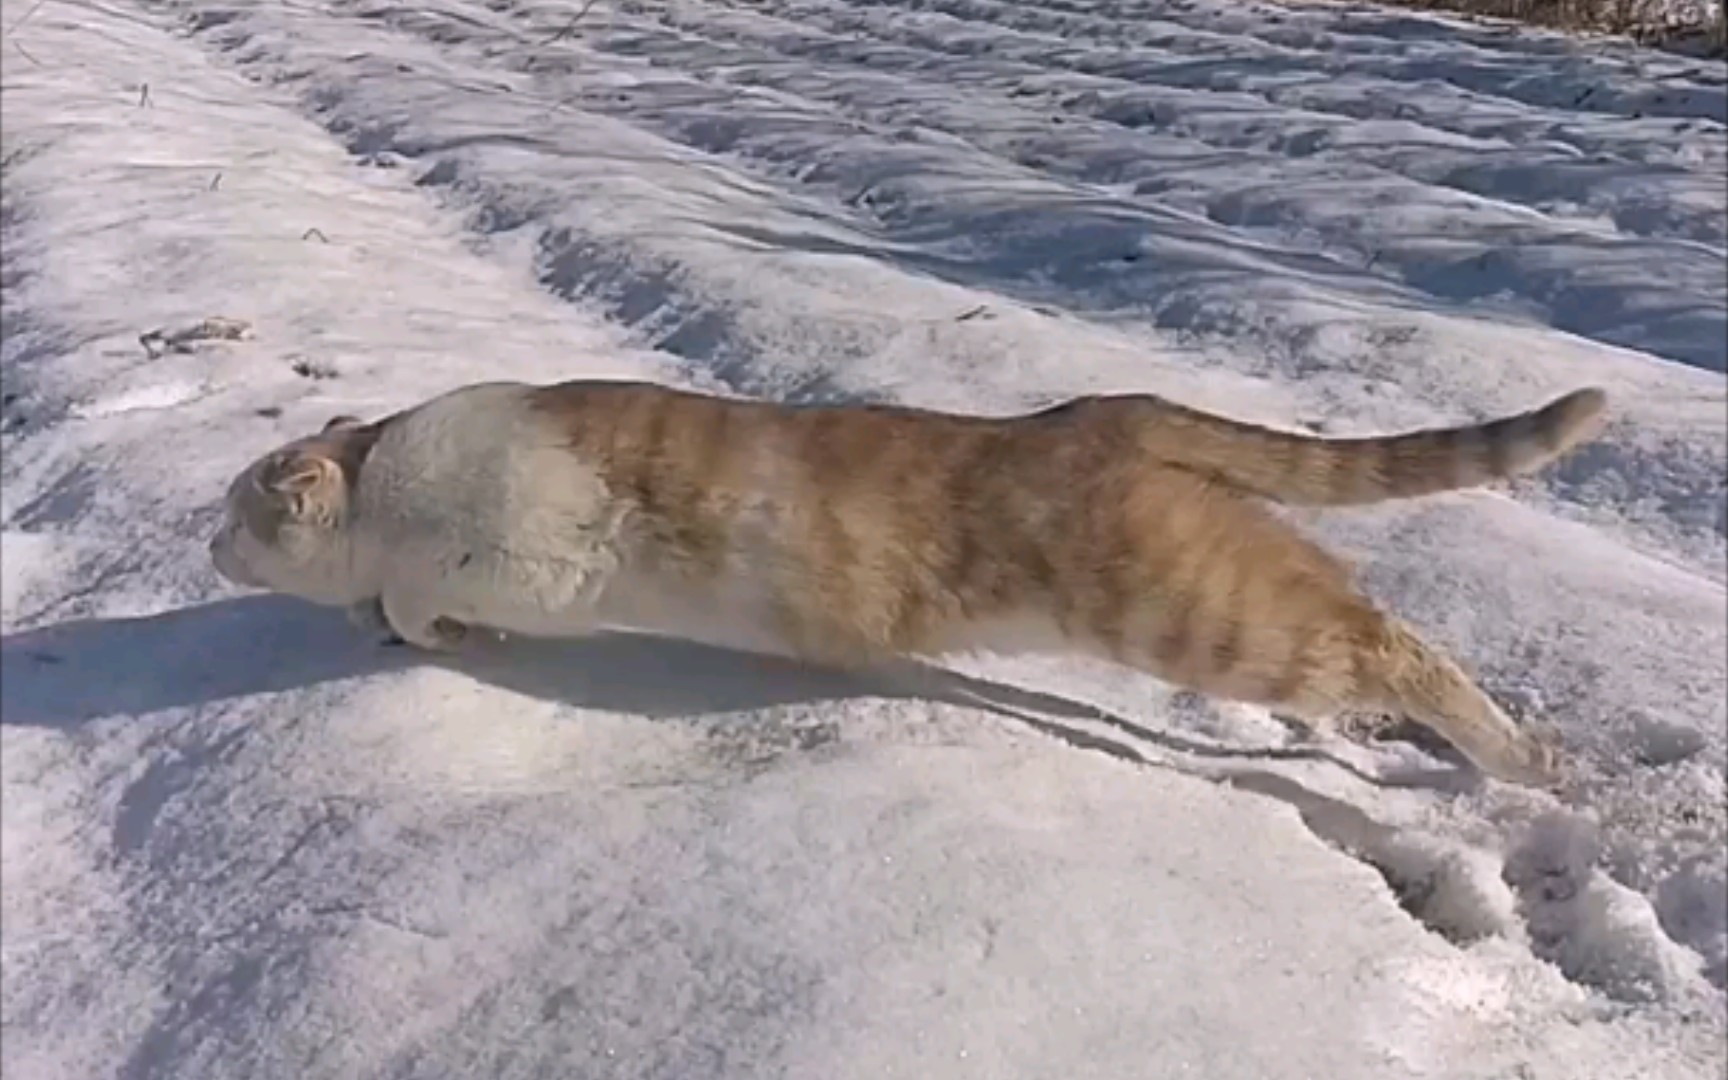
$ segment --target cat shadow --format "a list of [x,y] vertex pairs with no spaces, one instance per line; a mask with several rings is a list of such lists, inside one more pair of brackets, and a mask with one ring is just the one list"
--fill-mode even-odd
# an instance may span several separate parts
[[1144,765],[1170,765],[1141,751],[1152,746],[1191,758],[1324,761],[1381,787],[1457,787],[1464,769],[1427,769],[1377,776],[1318,747],[1226,747],[1150,728],[1089,704],[910,661],[855,672],[821,667],[784,658],[673,638],[621,632],[564,640],[477,641],[456,657],[372,643],[337,612],[272,594],[213,601],[144,617],[78,619],[0,637],[0,723],[70,729],[101,719],[210,705],[241,697],[309,688],[429,665],[444,667],[516,693],[592,709],[634,713],[667,720],[861,698],[914,699],[983,709],[1073,745]]

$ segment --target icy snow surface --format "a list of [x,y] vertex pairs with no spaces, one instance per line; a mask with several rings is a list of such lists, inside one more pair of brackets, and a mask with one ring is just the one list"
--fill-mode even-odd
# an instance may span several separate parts
[[[3,672],[3,1057],[6,1080],[81,1078],[1290,1078],[1720,1078],[1728,959],[1724,476],[1728,295],[1724,64],[1355,5],[1280,7],[1251,0],[825,0],[423,3],[4,0]],[[224,483],[252,457],[342,411],[377,415],[470,380],[636,376],[792,400],[881,399],[998,413],[1081,392],[1145,389],[1245,417],[1347,433],[1489,416],[1588,383],[1609,388],[1615,419],[1603,440],[1536,481],[1302,521],[1359,561],[1367,588],[1458,653],[1506,703],[1561,728],[1578,774],[1559,798],[1480,781],[1428,743],[1303,738],[1260,711],[1201,702],[1137,675],[1071,660],[974,657],[850,678],[713,647],[617,635],[581,643],[508,643],[439,663],[370,645],[334,613],[225,588],[204,554]],[[247,337],[142,347],[213,315],[248,321]]]

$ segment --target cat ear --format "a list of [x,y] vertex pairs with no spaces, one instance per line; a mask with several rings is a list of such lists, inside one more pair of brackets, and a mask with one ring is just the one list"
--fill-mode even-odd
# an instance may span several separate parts
[[344,414],[336,416],[329,420],[323,428],[322,433],[345,430],[364,426],[364,422],[358,417]]
[[256,485],[265,492],[286,500],[295,517],[304,517],[315,511],[320,511],[330,506],[344,482],[340,466],[329,457],[311,451],[289,451],[271,460],[259,474]]

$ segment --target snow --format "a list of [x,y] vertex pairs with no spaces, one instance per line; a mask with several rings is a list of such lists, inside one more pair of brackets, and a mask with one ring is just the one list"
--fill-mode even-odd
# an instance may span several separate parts
[[[1196,0],[567,3],[4,2],[4,418],[1,426],[0,1069],[8,1077],[1468,1077],[1719,1077],[1728,1061],[1727,564],[1727,67],[1631,47],[1367,7]],[[1601,441],[1533,482],[1301,521],[1360,562],[1367,588],[1458,653],[1507,704],[1560,727],[1577,771],[1561,797],[1480,781],[1425,743],[1300,738],[1262,711],[1200,701],[1133,673],[1065,658],[968,658],[847,677],[720,647],[636,637],[494,644],[452,661],[371,646],[335,613],[227,588],[204,553],[224,485],[250,458],[343,412],[375,416],[466,381],[624,375],[794,400],[881,399],[1000,413],[1087,391],[1146,389],[1244,417],[1350,433],[1491,415],[1588,383],[1608,388],[1615,420]],[[245,320],[249,335],[146,348],[210,317]]]

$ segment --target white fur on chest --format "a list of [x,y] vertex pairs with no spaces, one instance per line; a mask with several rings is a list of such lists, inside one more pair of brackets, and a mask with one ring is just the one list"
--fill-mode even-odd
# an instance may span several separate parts
[[379,441],[364,469],[357,526],[385,596],[412,597],[414,609],[527,634],[556,635],[582,632],[593,625],[600,597],[628,559],[627,508],[607,490],[596,470],[573,454],[549,427],[526,407],[520,387],[483,387],[435,402],[403,420]]
[[608,490],[597,468],[574,453],[556,431],[527,409],[519,387],[480,387],[428,404],[383,436],[365,466],[357,530],[388,606],[530,636],[575,636],[606,628],[642,630],[744,648],[776,649],[779,643],[769,627],[769,603],[748,562],[739,560],[716,578],[695,578],[664,567],[629,503]]

